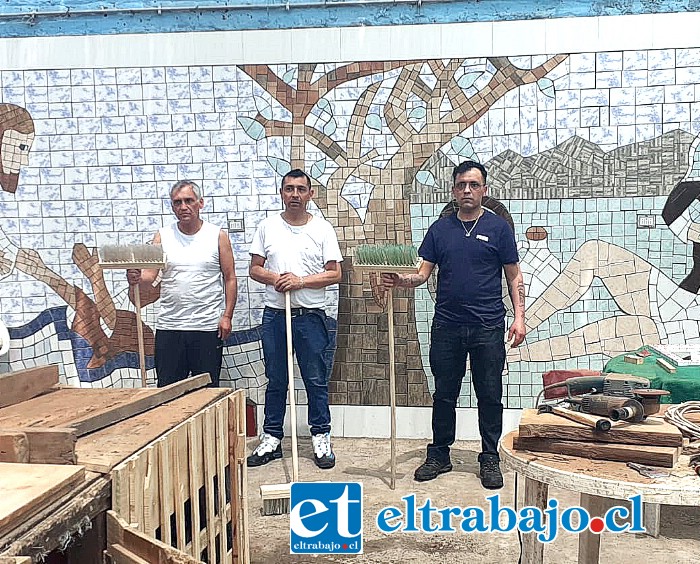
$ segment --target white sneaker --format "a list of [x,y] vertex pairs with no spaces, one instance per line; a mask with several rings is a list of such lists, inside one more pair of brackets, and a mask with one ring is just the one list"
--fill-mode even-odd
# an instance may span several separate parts
[[335,463],[335,456],[332,450],[331,443],[330,433],[322,433],[312,436],[312,441],[314,452],[314,461],[319,468],[324,469],[329,469],[334,467]]
[[260,442],[251,455],[247,459],[247,467],[253,467],[260,466],[272,461],[273,460],[282,458],[281,440],[266,433],[262,433],[260,436]]

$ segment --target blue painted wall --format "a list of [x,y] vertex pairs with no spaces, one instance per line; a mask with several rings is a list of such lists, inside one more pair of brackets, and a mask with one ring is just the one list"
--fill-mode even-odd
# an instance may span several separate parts
[[24,0],[7,0],[0,5],[0,37],[138,33],[220,30],[274,29],[440,23],[511,20],[700,11],[700,0],[480,0],[458,1],[428,0],[370,0],[364,3],[352,0],[210,0],[191,2],[186,0],[140,1],[106,1],[82,0],[58,2],[54,0],[35,0],[28,6]]

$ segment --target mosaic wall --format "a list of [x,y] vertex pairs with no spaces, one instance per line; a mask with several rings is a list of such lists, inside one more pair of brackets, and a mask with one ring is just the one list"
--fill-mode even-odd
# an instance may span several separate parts
[[[304,167],[314,179],[316,212],[334,223],[346,258],[343,284],[329,293],[328,308],[337,323],[337,351],[330,396],[334,404],[383,405],[388,403],[388,344],[384,297],[373,281],[352,271],[352,249],[358,243],[412,242],[418,246],[431,222],[450,207],[451,166],[469,157],[485,163],[489,171],[490,208],[512,219],[521,255],[528,297],[526,345],[508,355],[506,405],[515,408],[531,405],[544,370],[563,367],[601,368],[607,358],[646,343],[700,341],[700,215],[697,201],[700,194],[700,49],[661,50],[337,64],[251,65],[4,71],[0,74],[0,216],[0,319],[10,328],[11,350],[0,361],[0,371],[60,361],[65,382],[85,386],[135,386],[139,380],[134,308],[128,299],[124,272],[99,270],[94,249],[104,244],[148,242],[156,229],[172,221],[167,192],[176,179],[191,178],[203,183],[206,219],[229,230],[240,284],[233,333],[226,344],[222,381],[248,389],[253,400],[262,401],[265,383],[259,331],[264,288],[248,278],[248,248],[259,220],[281,209],[278,180],[289,168]],[[428,406],[433,383],[426,359],[435,283],[396,293],[397,404]],[[144,312],[149,374],[153,380],[153,331],[158,305],[146,296]],[[467,377],[459,405],[472,406],[476,402]],[[297,380],[297,402],[306,403],[303,385]]]

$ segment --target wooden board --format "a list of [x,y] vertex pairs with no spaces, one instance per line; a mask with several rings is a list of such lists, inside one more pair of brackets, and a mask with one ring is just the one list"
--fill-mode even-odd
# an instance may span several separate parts
[[517,450],[526,450],[534,452],[544,452],[569,455],[593,459],[625,462],[634,462],[647,465],[671,468],[675,465],[680,454],[680,447],[671,447],[593,442],[571,441],[525,437],[520,437],[515,433],[513,440],[513,448]]
[[7,533],[28,517],[40,511],[46,506],[69,492],[83,482],[85,478],[84,468],[77,466],[4,463],[0,463],[0,537]]
[[168,403],[105,428],[78,438],[75,448],[77,463],[92,471],[107,473],[115,466],[159,437],[180,423],[186,420],[212,403],[233,392],[229,389],[215,388],[204,388],[187,394]]
[[179,397],[191,391],[206,386],[210,381],[209,375],[199,375],[162,388],[122,389],[92,389],[66,388],[17,404],[0,409],[0,428],[47,427],[71,427],[81,436],[121,421]]
[[46,365],[7,373],[0,375],[0,408],[19,403],[30,399],[53,390],[53,387],[59,383],[59,370],[57,365]]
[[[57,428],[28,427],[21,429],[0,429],[0,462],[14,462],[44,464],[76,464],[76,459],[75,451],[76,435],[75,429]],[[14,440],[14,452],[10,446]]]
[[518,431],[520,437],[530,437],[577,441],[610,442],[614,443],[678,447],[682,445],[682,435],[678,428],[659,417],[650,417],[642,423],[630,423],[623,421],[613,422],[612,427],[609,432],[597,432],[578,423],[550,414],[538,414],[535,409],[525,409],[522,414]]
[[107,540],[108,544],[107,553],[118,562],[133,564],[149,563],[166,564],[198,564],[202,562],[197,558],[190,557],[183,552],[154,539],[132,528],[113,511],[107,511]]

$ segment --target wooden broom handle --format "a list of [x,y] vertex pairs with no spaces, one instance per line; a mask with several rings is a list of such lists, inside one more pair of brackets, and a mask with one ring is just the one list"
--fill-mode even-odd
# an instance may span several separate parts
[[291,296],[290,291],[285,291],[285,298],[286,339],[287,349],[287,362],[288,380],[290,413],[291,436],[292,444],[292,482],[299,482],[298,476],[299,472],[297,437],[296,426],[296,416],[295,397],[294,382],[293,359],[292,324],[291,309]]
[[389,379],[391,419],[391,466],[390,489],[395,490],[396,472],[396,405],[395,382],[395,355],[394,322],[393,293],[392,288],[388,288],[387,301],[388,329],[389,351]]
[[137,336],[138,342],[139,362],[141,375],[142,387],[147,387],[145,357],[145,348],[141,312],[141,305],[139,285],[135,283],[134,288],[134,299],[136,311],[137,325]]

